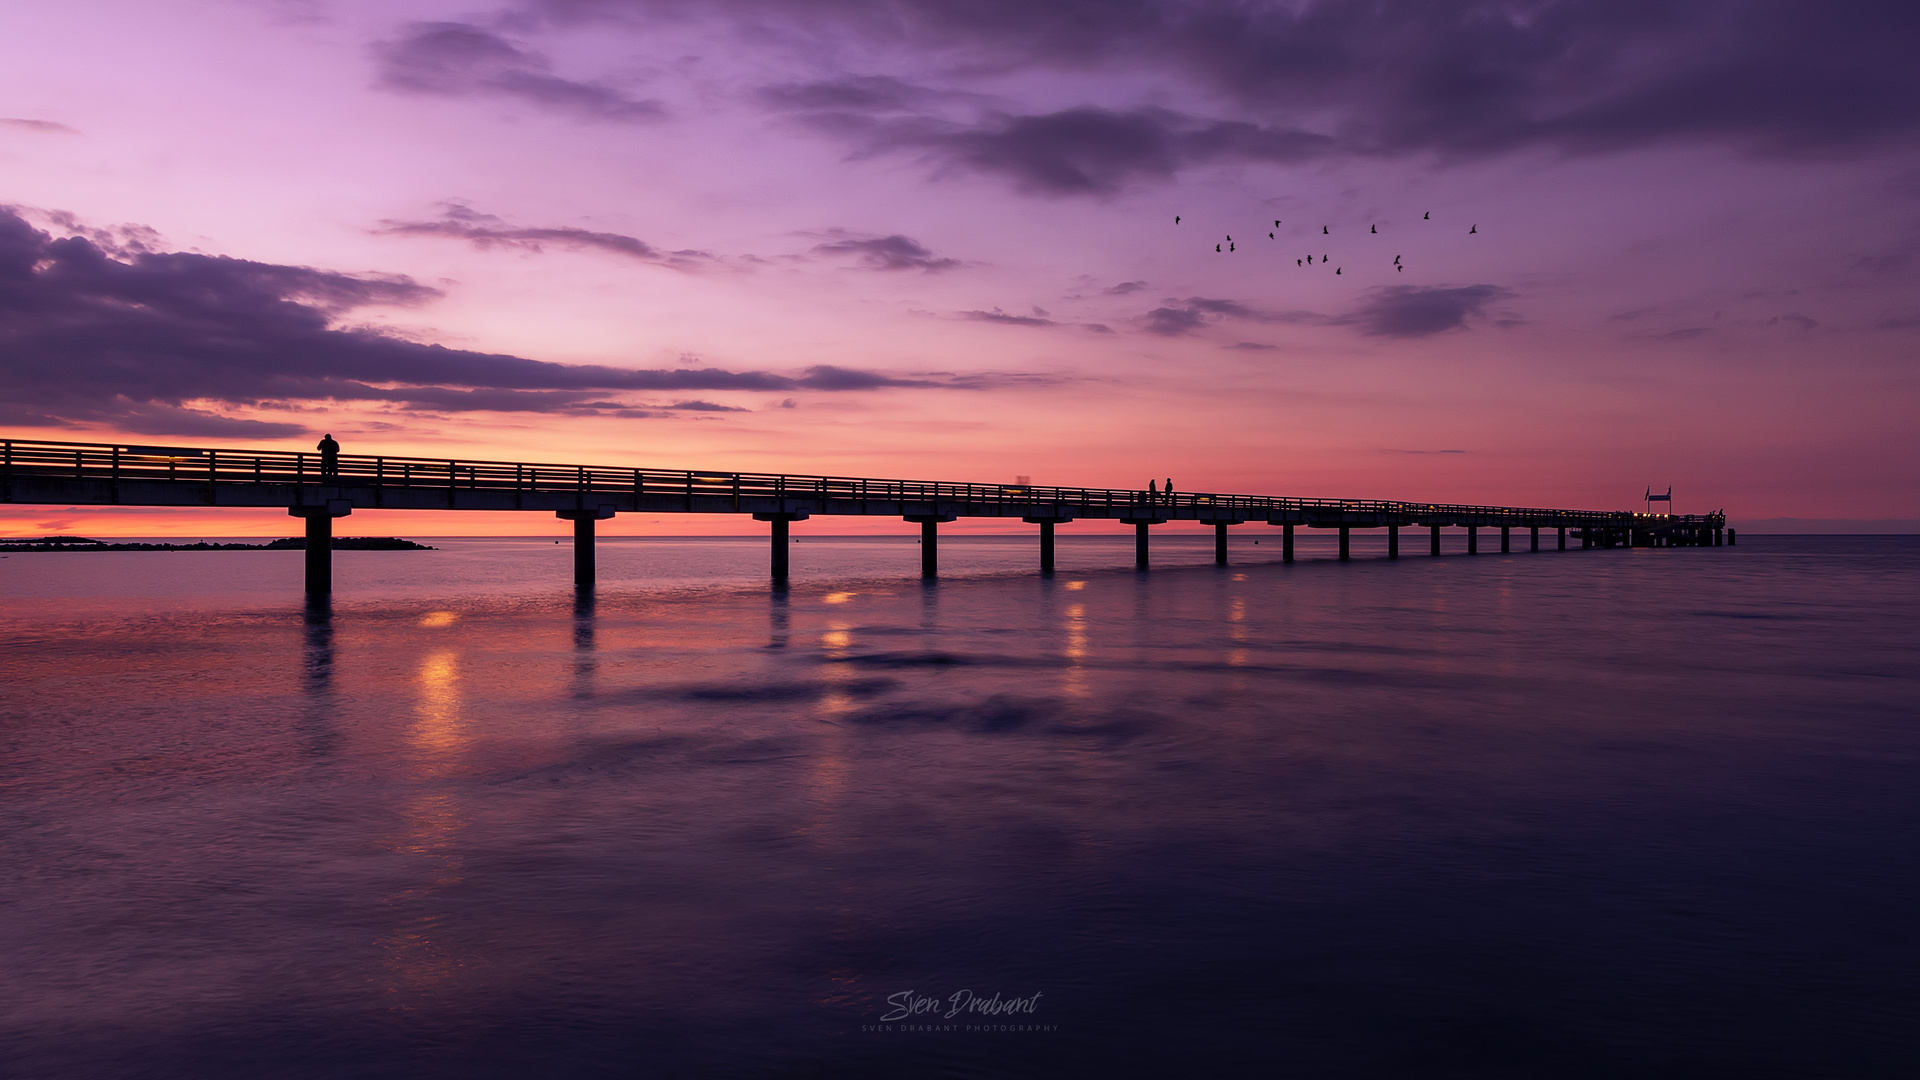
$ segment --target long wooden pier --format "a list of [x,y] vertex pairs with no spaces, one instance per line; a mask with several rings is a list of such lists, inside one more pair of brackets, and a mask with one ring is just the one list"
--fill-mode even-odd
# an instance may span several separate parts
[[1082,519],[1116,520],[1136,527],[1136,567],[1149,567],[1149,527],[1173,521],[1197,521],[1214,525],[1216,563],[1226,564],[1228,528],[1258,521],[1283,528],[1282,558],[1292,561],[1295,527],[1338,529],[1340,558],[1347,559],[1351,529],[1386,529],[1389,558],[1398,558],[1401,527],[1429,529],[1431,555],[1439,555],[1442,528],[1465,528],[1469,554],[1478,554],[1480,529],[1499,529],[1500,552],[1510,552],[1512,529],[1529,529],[1529,550],[1539,551],[1541,529],[1556,531],[1556,550],[1565,550],[1570,530],[1583,548],[1713,546],[1734,541],[1723,514],[1693,515],[1179,492],[553,464],[216,448],[0,439],[0,503],[281,508],[306,521],[306,583],[309,593],[331,592],[331,520],[365,509],[546,511],[573,523],[576,585],[593,584],[595,522],[624,513],[747,514],[770,525],[772,578],[788,578],[788,524],[815,516],[896,517],[921,526],[922,575],[938,574],[937,525],[963,518],[1013,518],[1039,526],[1040,569],[1053,570],[1055,526]]

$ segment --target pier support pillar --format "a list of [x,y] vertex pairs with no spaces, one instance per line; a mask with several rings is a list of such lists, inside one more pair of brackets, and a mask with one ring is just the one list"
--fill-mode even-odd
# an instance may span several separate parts
[[1566,551],[1566,537],[1567,531],[1565,527],[1558,527],[1558,551]]
[[1430,555],[1436,557],[1441,555],[1441,526],[1434,525],[1430,527]]
[[1290,563],[1294,560],[1294,550],[1295,526],[1291,524],[1283,525],[1283,562]]
[[[1726,546],[1734,546],[1736,542],[1736,530],[1729,528],[1725,530],[1725,542]],[[1716,546],[1718,546],[1718,542],[1717,538],[1720,530],[1716,530]]]
[[1136,531],[1135,536],[1136,569],[1142,571],[1149,569],[1149,526],[1165,523],[1166,519],[1154,517],[1152,518],[1122,518],[1122,523],[1134,525]]
[[921,524],[921,575],[923,579],[932,579],[938,577],[938,540],[937,525],[943,523],[950,523],[956,520],[955,515],[931,514],[927,515],[905,515],[905,520]]
[[1387,529],[1388,543],[1388,559],[1395,559],[1399,558],[1399,525],[1389,525]]
[[790,541],[789,527],[791,522],[807,520],[810,514],[801,512],[777,513],[754,513],[754,520],[770,523],[770,577],[777,584],[783,584],[789,579],[790,565]]
[[1470,555],[1477,555],[1477,526],[1470,525],[1466,527],[1467,533],[1468,549],[1467,553]]
[[1215,557],[1216,565],[1223,566],[1228,565],[1227,542],[1227,532],[1229,523],[1224,521],[1216,521],[1214,525],[1215,533]]
[[1343,561],[1349,560],[1350,527],[1341,525],[1338,530],[1339,535],[1338,558]]
[[332,588],[331,555],[332,519],[351,515],[351,504],[347,499],[333,499],[325,504],[289,507],[289,515],[305,519],[304,586],[308,597],[322,597],[330,595]]
[[1502,554],[1506,554],[1510,553],[1510,528],[1506,526],[1500,527],[1501,547],[1500,549]]
[[595,521],[614,518],[617,509],[611,505],[602,505],[594,508],[556,511],[556,518],[573,522],[574,552],[574,582],[577,588],[590,588],[594,585],[596,576],[595,553]]
[[1530,552],[1539,552],[1539,527],[1531,527],[1530,532]]
[[1022,518],[1025,523],[1040,525],[1040,572],[1044,575],[1052,575],[1055,565],[1055,525],[1073,521],[1070,517],[1029,517]]

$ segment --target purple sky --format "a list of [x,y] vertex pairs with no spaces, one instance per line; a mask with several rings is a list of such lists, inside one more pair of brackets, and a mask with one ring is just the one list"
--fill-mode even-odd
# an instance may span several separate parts
[[1629,508],[1647,484],[1674,486],[1680,512],[1725,508],[1737,518],[1920,519],[1915,362],[1920,330],[1920,9],[1911,5],[1601,0],[1256,4],[1062,0],[551,0],[501,4],[73,0],[13,10],[0,50],[0,337],[0,430],[14,437],[304,446],[329,430],[355,451],[813,472],[1137,486],[1171,474],[1183,489]]

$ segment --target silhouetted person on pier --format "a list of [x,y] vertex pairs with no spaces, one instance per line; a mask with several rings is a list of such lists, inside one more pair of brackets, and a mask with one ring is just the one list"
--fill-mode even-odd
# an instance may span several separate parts
[[1169,503],[1173,502],[1173,497],[1174,489],[1170,477],[1166,479],[1164,487],[1164,493]]
[[338,473],[338,458],[340,445],[328,432],[316,446],[320,454],[320,469],[322,477],[336,477]]
[[1150,479],[1149,484],[1148,501],[1150,505],[1158,502],[1158,491],[1155,480]]

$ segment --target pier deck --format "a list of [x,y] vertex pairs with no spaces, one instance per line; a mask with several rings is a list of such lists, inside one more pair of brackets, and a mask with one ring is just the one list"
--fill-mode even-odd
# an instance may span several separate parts
[[[1287,529],[1286,556],[1291,557],[1293,527],[1340,529],[1342,558],[1349,529],[1387,528],[1391,557],[1397,557],[1400,527],[1430,528],[1436,555],[1440,528],[1465,527],[1475,554],[1479,528],[1499,528],[1506,552],[1511,528],[1530,529],[1532,550],[1538,550],[1538,529],[1573,531],[1584,546],[1714,546],[1726,524],[1723,515],[1657,515],[1632,512],[1278,496],[934,481],[340,454],[332,461],[315,452],[0,439],[0,502],[40,504],[282,508],[308,521],[310,590],[315,584],[313,558],[325,559],[331,518],[372,509],[552,512],[575,523],[577,581],[591,583],[593,522],[625,513],[744,514],[772,523],[776,541],[783,541],[787,523],[816,516],[896,517],[922,525],[924,573],[938,572],[933,542],[937,524],[964,518],[1012,518],[1041,526],[1043,568],[1051,567],[1053,525],[1084,519],[1115,520],[1137,526],[1139,566],[1145,568],[1147,527],[1174,520],[1215,524],[1218,558],[1224,562],[1227,527],[1257,521]],[[785,578],[784,543],[776,543],[774,575]]]

